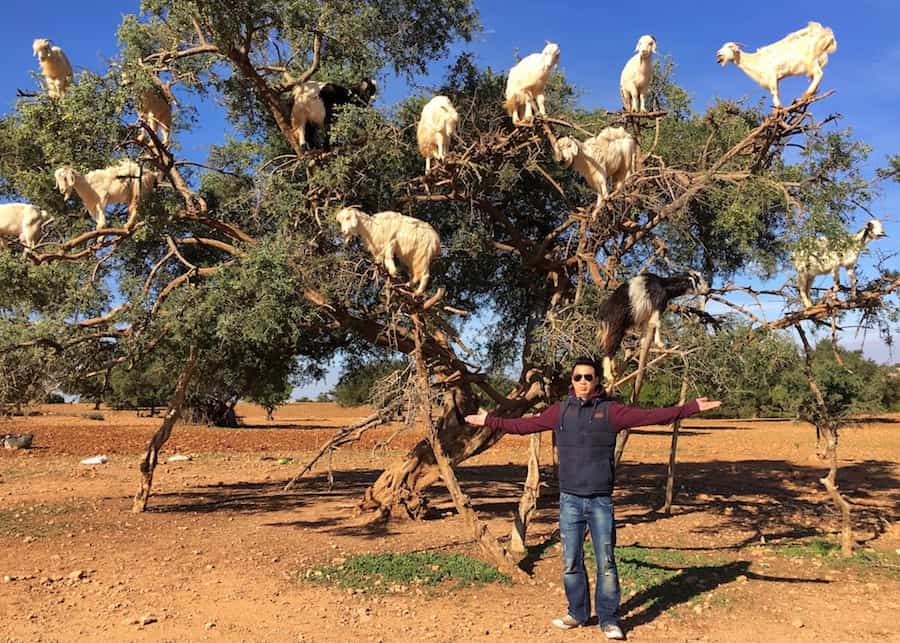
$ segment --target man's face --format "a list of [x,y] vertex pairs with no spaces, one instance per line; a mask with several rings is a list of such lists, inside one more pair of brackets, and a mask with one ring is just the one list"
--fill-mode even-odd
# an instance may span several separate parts
[[573,371],[572,378],[572,383],[576,396],[580,398],[586,398],[593,392],[597,384],[597,379],[594,367],[587,365],[576,365]]

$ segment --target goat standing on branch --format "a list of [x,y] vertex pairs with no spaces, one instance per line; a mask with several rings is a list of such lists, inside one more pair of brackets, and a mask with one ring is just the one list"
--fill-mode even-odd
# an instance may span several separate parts
[[652,56],[656,51],[657,44],[653,35],[642,35],[638,41],[635,49],[636,53],[631,57],[624,67],[620,77],[620,93],[625,111],[638,112],[646,112],[646,94],[652,79]]
[[53,99],[58,99],[63,97],[73,77],[73,69],[66,55],[59,46],[52,46],[49,39],[40,38],[33,41],[33,54],[38,57],[42,75],[46,82],[48,96]]
[[160,179],[160,173],[144,169],[133,161],[125,159],[114,165],[103,169],[95,170],[83,175],[68,166],[59,167],[54,174],[57,187],[66,200],[70,199],[73,191],[77,192],[89,214],[95,222],[98,230],[106,226],[106,209],[110,204],[119,203],[127,204],[129,216],[126,225],[129,229],[133,226],[137,212],[139,201],[153,190]]
[[860,230],[852,236],[852,240],[842,250],[832,249],[829,241],[825,238],[820,237],[814,240],[810,249],[795,252],[792,256],[792,262],[797,272],[797,283],[801,299],[807,308],[814,305],[808,294],[815,276],[829,273],[833,275],[835,291],[840,287],[839,274],[841,266],[846,269],[851,285],[851,298],[856,296],[857,281],[855,269],[859,256],[869,241],[886,237],[880,220],[872,219]]
[[615,356],[626,333],[630,330],[636,330],[641,338],[641,354],[645,353],[652,338],[657,348],[665,348],[660,335],[661,316],[673,298],[704,291],[706,287],[702,279],[696,274],[683,273],[668,277],[662,277],[649,273],[632,278],[619,286],[601,306],[598,312],[600,323],[599,340],[603,357],[603,369],[606,386],[611,387],[615,380]]
[[[368,106],[377,91],[377,84],[373,79],[366,79],[349,88],[335,83],[315,81],[308,81],[294,87],[292,91],[293,103],[291,114],[291,128],[301,148],[307,145],[313,127],[320,128],[323,149],[329,149],[329,130],[336,117],[336,110],[347,104],[355,104],[362,107]],[[287,80],[291,80],[290,76],[286,75]]]
[[426,161],[426,174],[430,171],[432,158],[439,160],[443,160],[448,149],[451,138],[458,125],[459,117],[449,98],[442,95],[434,97],[424,106],[417,129],[417,139],[419,150]]
[[724,67],[731,61],[765,89],[770,90],[775,108],[781,107],[778,90],[778,82],[784,77],[802,75],[811,79],[811,83],[802,96],[808,97],[816,93],[823,75],[823,67],[828,63],[828,54],[836,51],[837,47],[836,40],[832,30],[816,22],[810,22],[807,27],[791,33],[776,43],[760,48],[754,53],[743,52],[735,42],[726,42],[716,54],[717,62]]
[[430,264],[440,253],[441,247],[439,235],[432,226],[423,221],[391,211],[380,212],[370,216],[353,207],[347,207],[339,211],[336,216],[346,243],[353,236],[359,236],[377,264],[384,265],[391,277],[396,277],[398,272],[394,259],[395,255],[410,271],[409,287],[416,285],[415,295],[420,295],[425,291],[430,277]]
[[46,211],[40,210],[31,204],[15,203],[0,204],[0,245],[6,247],[6,239],[16,239],[25,247],[26,252],[34,248],[40,235],[42,226],[52,218]]
[[546,45],[542,52],[528,55],[510,69],[505,90],[505,109],[512,119],[514,125],[530,124],[533,120],[533,111],[535,107],[541,116],[546,116],[544,89],[547,81],[554,66],[558,65],[560,53],[560,49],[557,44],[547,41]]
[[609,194],[608,182],[612,180],[617,191],[635,170],[637,165],[637,144],[634,138],[621,127],[606,127],[597,135],[582,142],[570,137],[564,137],[558,140],[554,150],[555,159],[567,168],[572,167],[583,176],[590,186],[598,193],[597,206],[601,206]]

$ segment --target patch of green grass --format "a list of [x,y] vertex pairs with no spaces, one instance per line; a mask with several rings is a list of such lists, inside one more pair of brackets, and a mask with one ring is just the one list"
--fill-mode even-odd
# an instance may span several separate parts
[[70,505],[34,505],[8,509],[0,509],[0,535],[16,537],[30,537],[34,538],[50,536],[63,532],[70,527],[65,517],[76,511],[77,507]]
[[443,554],[431,552],[404,552],[396,553],[366,554],[350,558],[339,564],[314,566],[299,574],[301,579],[334,586],[378,592],[402,592],[411,587],[434,587],[440,584],[453,582],[457,588],[474,584],[495,583],[509,583],[511,579],[492,566],[460,554]]
[[841,546],[838,542],[822,537],[815,537],[810,539],[772,547],[772,551],[779,555],[792,558],[814,559],[820,561],[832,567],[851,567],[873,569],[878,568],[900,576],[900,554],[856,549],[850,558],[842,557]]

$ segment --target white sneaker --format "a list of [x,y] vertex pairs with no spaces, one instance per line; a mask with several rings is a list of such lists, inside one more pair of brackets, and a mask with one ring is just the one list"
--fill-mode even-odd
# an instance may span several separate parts
[[565,630],[576,628],[581,626],[583,624],[575,620],[571,615],[567,614],[565,616],[552,619],[551,623],[554,627]]
[[609,623],[601,627],[601,630],[607,639],[614,640],[624,640],[624,633],[618,625],[614,623]]

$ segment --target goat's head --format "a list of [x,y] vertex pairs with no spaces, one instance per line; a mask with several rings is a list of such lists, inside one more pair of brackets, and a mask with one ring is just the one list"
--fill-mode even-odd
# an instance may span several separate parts
[[558,64],[560,55],[560,48],[558,44],[546,40],[546,44],[542,52],[543,57],[549,61],[548,67],[552,67]]
[[727,42],[716,52],[716,59],[719,64],[724,67],[728,62],[732,62],[736,64],[740,64],[740,55],[741,51],[736,42]]
[[347,242],[357,231],[359,224],[359,210],[353,207],[345,207],[336,213],[335,217],[340,226],[344,241]]
[[635,51],[641,54],[645,57],[657,52],[656,51],[656,47],[657,47],[655,39],[653,35],[648,34],[640,37],[636,46]]
[[68,200],[71,196],[75,182],[75,171],[70,167],[64,166],[57,169],[54,174],[56,185],[60,193],[63,194],[64,199]]
[[879,239],[887,236],[880,221],[876,219],[872,219],[866,223],[865,232],[865,236],[870,239]]
[[354,93],[367,105],[371,102],[372,98],[376,95],[378,89],[376,81],[373,79],[362,79],[353,89]]
[[693,294],[705,294],[709,292],[710,287],[709,285],[701,273],[693,270],[687,271],[687,276],[691,282],[691,288],[689,292]]
[[579,151],[578,143],[573,139],[569,137],[563,137],[558,139],[554,151],[554,156],[556,161],[562,163],[567,168],[571,166]]
[[33,52],[40,60],[44,60],[49,57],[51,49],[49,39],[39,38],[33,41]]

